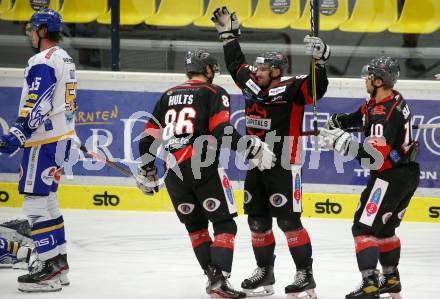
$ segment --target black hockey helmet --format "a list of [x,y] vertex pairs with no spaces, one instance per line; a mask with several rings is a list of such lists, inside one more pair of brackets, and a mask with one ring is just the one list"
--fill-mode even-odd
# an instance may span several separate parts
[[211,55],[208,51],[200,49],[191,49],[186,53],[185,58],[185,70],[187,74],[192,73],[205,74],[206,70],[206,65],[210,65],[214,73],[220,73],[220,66],[216,59]]
[[373,80],[378,78],[383,81],[383,85],[388,88],[392,88],[395,84],[400,74],[400,69],[398,61],[396,59],[386,56],[382,56],[374,58],[364,67],[363,71],[364,75],[374,75]]
[[275,67],[280,69],[283,75],[287,70],[288,64],[288,62],[287,57],[282,53],[281,52],[273,51],[268,51],[263,53],[262,53],[256,57],[255,63],[258,67],[259,64],[264,64],[268,65],[271,69]]

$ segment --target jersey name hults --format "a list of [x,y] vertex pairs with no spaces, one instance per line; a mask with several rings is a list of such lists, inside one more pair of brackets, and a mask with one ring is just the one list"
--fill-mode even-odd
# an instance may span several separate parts
[[193,103],[193,96],[191,93],[190,95],[186,94],[177,94],[179,95],[174,95],[169,97],[168,104],[168,106],[183,105],[187,104],[189,105]]

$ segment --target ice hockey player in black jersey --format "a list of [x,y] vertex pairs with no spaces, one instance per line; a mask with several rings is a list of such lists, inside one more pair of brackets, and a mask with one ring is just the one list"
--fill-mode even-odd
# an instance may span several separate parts
[[[312,76],[298,76],[283,81],[281,77],[286,75],[288,61],[285,55],[276,51],[264,52],[256,58],[255,64],[251,65],[247,64],[238,41],[240,33],[239,22],[234,12],[230,13],[226,7],[215,9],[212,18],[224,46],[224,54],[227,67],[236,84],[242,91],[245,97],[246,125],[247,134],[257,136],[273,147],[277,160],[275,166],[269,170],[249,169],[246,176],[244,208],[252,236],[252,245],[257,264],[257,268],[252,276],[242,282],[242,288],[251,295],[269,295],[274,293],[273,286],[275,279],[273,272],[275,241],[272,229],[272,217],[276,217],[278,225],[285,234],[289,249],[297,269],[293,283],[285,287],[285,291],[292,299],[307,293],[307,298],[315,298],[315,284],[312,272],[312,248],[309,236],[300,219],[302,210],[301,201],[301,158],[299,154],[301,147],[301,136],[304,106],[313,103],[312,94]],[[316,61],[316,88],[318,100],[326,91],[328,82],[324,66],[330,55],[330,49],[320,38],[307,36],[304,40],[308,54],[312,54]]]
[[[177,215],[188,231],[196,257],[201,267],[208,277],[207,293],[213,298],[244,298],[245,294],[232,288],[228,282],[233,259],[234,241],[237,230],[234,218],[237,214],[232,188],[224,169],[219,164],[219,152],[222,147],[243,152],[257,168],[266,169],[272,166],[274,158],[273,152],[257,137],[251,136],[242,138],[229,122],[230,116],[229,106],[230,96],[224,89],[211,83],[215,74],[219,69],[219,65],[211,54],[204,50],[197,49],[188,51],[185,60],[185,68],[188,80],[182,84],[169,89],[162,96],[156,105],[152,116],[145,128],[146,136],[141,139],[139,148],[142,161],[138,173],[146,180],[138,186],[146,195],[153,195],[157,189],[158,180],[155,162],[159,145],[165,148],[166,171],[165,184]],[[213,241],[208,231],[208,221],[212,222],[214,233]]]
[[[388,293],[391,298],[400,298],[401,285],[398,269],[401,247],[400,239],[395,232],[419,183],[420,170],[416,158],[418,147],[412,136],[411,113],[408,105],[400,93],[392,88],[399,77],[399,66],[397,60],[385,56],[371,59],[368,65],[364,67],[366,88],[370,96],[369,100],[355,112],[351,114],[334,114],[329,120],[326,127],[320,130],[320,136],[325,147],[334,150],[343,155],[351,155],[361,162],[361,166],[371,168],[371,175],[368,181],[367,186],[361,195],[359,207],[355,213],[352,231],[355,242],[357,262],[362,275],[362,283],[358,289],[346,295],[345,299],[368,299],[379,298],[379,294]],[[364,143],[360,143],[344,130],[350,128],[364,128],[366,139]],[[382,266],[382,275],[376,269],[378,260]]]

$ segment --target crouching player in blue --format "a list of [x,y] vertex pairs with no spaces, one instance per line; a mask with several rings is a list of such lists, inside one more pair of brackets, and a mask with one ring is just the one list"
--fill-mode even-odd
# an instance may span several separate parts
[[69,284],[66,280],[60,281],[61,274],[66,279],[65,275],[68,270],[64,225],[64,221],[58,206],[57,193],[58,184],[63,165],[69,158],[71,143],[71,137],[75,135],[76,88],[75,65],[71,57],[57,44],[61,39],[62,20],[57,12],[48,9],[44,9],[35,13],[30,20],[28,34],[33,47],[37,53],[29,59],[25,74],[25,80],[19,108],[19,115],[14,125],[10,128],[9,133],[0,137],[0,153],[7,154],[13,153],[20,148],[24,149],[20,169],[19,192],[24,195],[23,211],[29,221],[32,232],[32,239],[41,263],[27,274],[18,278],[19,285],[18,290],[26,292],[48,292],[61,290],[63,284]]
[[0,268],[27,269],[32,257],[34,261],[36,257],[34,253],[32,246],[31,231],[28,220],[24,219],[15,219],[0,224]]

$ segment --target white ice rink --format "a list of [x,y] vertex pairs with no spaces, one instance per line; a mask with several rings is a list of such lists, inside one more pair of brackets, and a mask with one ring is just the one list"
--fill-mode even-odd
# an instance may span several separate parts
[[[0,269],[0,299],[23,298],[62,298],[77,299],[100,298],[130,299],[135,298],[186,298],[190,299],[207,298],[204,289],[206,280],[195,258],[185,230],[173,213],[115,212],[72,210],[63,210],[66,225],[71,285],[56,293],[34,294],[24,294],[17,291],[16,277],[26,272],[20,270]],[[314,253],[314,268],[318,299],[342,299],[346,293],[356,287],[360,279],[357,269],[350,228],[352,222],[343,220],[303,219],[304,225],[308,229],[312,242]],[[439,224],[415,223],[403,223],[398,232],[402,242],[402,255],[400,268],[404,299],[428,299],[440,298],[440,228]],[[238,231],[231,282],[238,288],[242,279],[251,274],[255,266],[253,254],[250,245],[250,236],[245,217],[238,217]],[[294,266],[288,251],[284,235],[276,227],[275,234],[277,243],[275,271],[276,279],[276,294],[268,298],[274,299],[285,298],[284,287],[293,280]],[[0,213],[0,221],[22,217],[20,209],[1,208]]]

